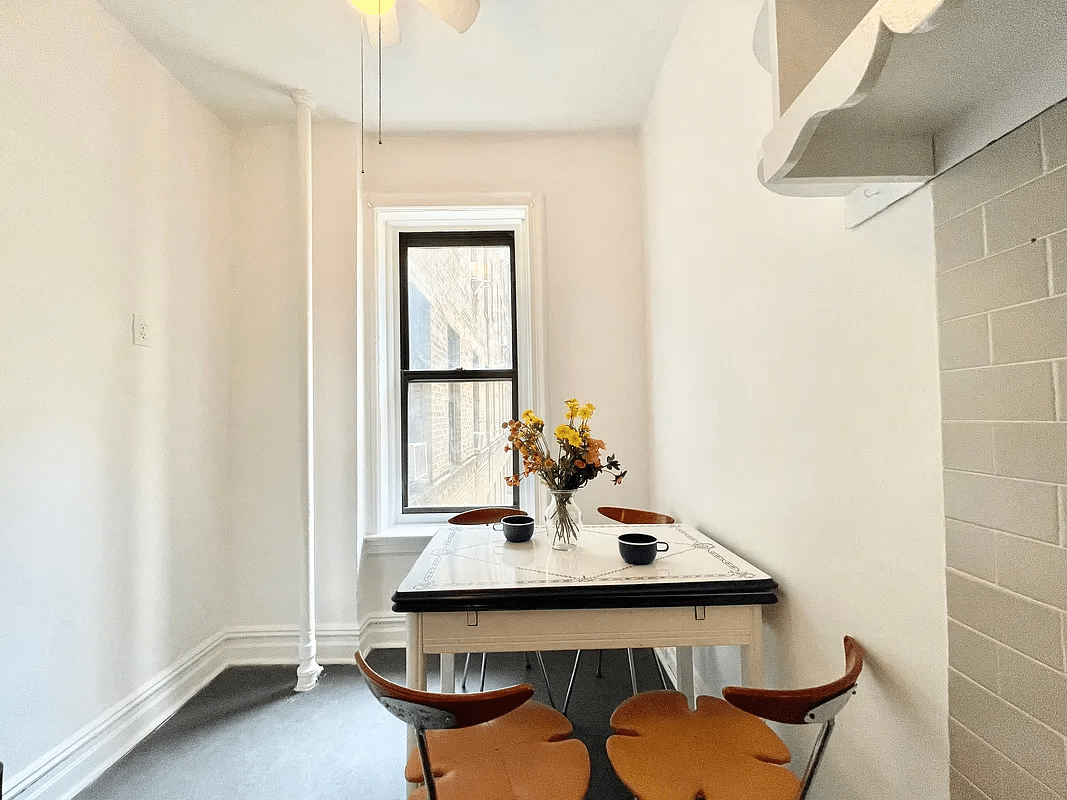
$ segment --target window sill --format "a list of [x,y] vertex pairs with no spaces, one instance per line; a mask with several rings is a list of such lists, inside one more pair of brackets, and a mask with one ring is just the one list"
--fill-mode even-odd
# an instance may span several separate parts
[[436,531],[443,523],[425,524],[399,525],[390,527],[381,532],[365,536],[363,544],[363,555],[420,555]]

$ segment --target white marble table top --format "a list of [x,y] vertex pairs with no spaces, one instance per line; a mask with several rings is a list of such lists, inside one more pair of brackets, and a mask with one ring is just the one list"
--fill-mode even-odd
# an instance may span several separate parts
[[[558,607],[650,605],[655,602],[686,605],[705,596],[708,604],[773,603],[774,579],[692,527],[683,524],[661,525],[616,525],[585,525],[575,551],[554,551],[543,529],[538,528],[529,543],[511,543],[489,526],[444,526],[438,530],[394,594],[394,611],[429,610],[446,602],[457,608],[515,607],[542,602]],[[651,565],[628,565],[618,552],[618,534],[648,533],[669,544],[669,551],[659,553]]]

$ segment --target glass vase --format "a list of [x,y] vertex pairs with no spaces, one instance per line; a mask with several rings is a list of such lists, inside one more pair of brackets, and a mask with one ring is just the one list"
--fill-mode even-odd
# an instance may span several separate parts
[[551,539],[551,546],[558,550],[573,550],[577,544],[582,525],[582,512],[575,500],[576,490],[550,490],[551,499],[544,512],[544,521],[546,533]]

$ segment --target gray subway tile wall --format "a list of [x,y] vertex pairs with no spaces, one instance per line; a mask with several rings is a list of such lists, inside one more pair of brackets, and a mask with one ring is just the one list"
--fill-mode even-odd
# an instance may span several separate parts
[[1044,237],[1067,228],[1067,204],[1062,200],[1067,194],[1067,171],[1058,169],[990,201],[985,206],[985,222],[988,254],[999,253]]
[[936,223],[946,221],[980,205],[991,198],[996,197],[1043,175],[1043,162],[1041,144],[1041,127],[1037,119],[1022,126],[1009,137],[1000,139],[938,178],[933,187]]
[[953,571],[948,575],[947,588],[949,614],[953,619],[975,631],[1013,648],[1053,668],[1063,669],[1062,649],[1059,642],[1059,615],[1053,609],[1013,592],[979,579]]
[[994,544],[994,531],[975,525],[954,520],[946,520],[946,562],[949,567],[991,582],[996,581],[996,568]]
[[939,355],[942,370],[989,365],[991,361],[989,331],[989,314],[977,314],[959,319],[951,319],[941,323],[939,327]]
[[997,364],[1025,361],[1048,360],[1067,357],[1067,295],[1061,295],[990,313],[990,333],[992,360]]
[[993,438],[994,474],[1060,484],[1067,483],[1067,426],[1058,422],[1006,422],[992,424]]
[[979,634],[971,629],[954,621],[949,622],[949,642],[951,651],[950,664],[956,670],[988,689],[996,691],[999,684],[997,650],[997,646],[994,640]]
[[1067,105],[1062,103],[1047,111],[1039,118],[1042,134],[1043,149],[1045,158],[1045,169],[1050,171],[1067,164]]
[[[1001,762],[1005,759],[994,748],[952,719],[949,726],[949,736],[950,752],[953,759],[962,765],[961,773],[974,787],[992,797],[998,789],[1001,778]],[[969,794],[965,797],[979,797],[979,794]]]
[[942,415],[944,420],[1013,420],[1050,421],[1055,419],[1056,410],[1053,368],[1050,362],[1003,365],[941,372]]
[[1049,237],[1048,242],[1051,268],[1052,290],[1053,294],[1059,294],[1067,291],[1067,233],[1062,233]]
[[1008,648],[1000,648],[999,684],[1001,693],[1005,700],[1038,719],[1061,734],[1067,734],[1067,681],[1062,672],[1049,668],[1019,654]]
[[1020,767],[1005,759],[1002,762],[1001,785],[1001,796],[1014,798],[1016,800],[1060,800],[1061,796],[1054,793]]
[[938,272],[947,271],[982,258],[985,254],[983,210],[980,206],[968,212],[947,221],[937,226],[937,234],[935,240],[935,248]]
[[937,296],[940,320],[949,320],[1027,302],[1048,296],[1048,268],[1044,243],[1039,246],[1032,244],[1015,248],[956,267],[939,275]]
[[946,517],[996,530],[1004,531],[1050,543],[1059,542],[1059,505],[1056,487],[1049,484],[960,471],[946,470],[944,477],[944,498]]
[[986,473],[993,473],[993,424],[988,422],[946,421],[942,425],[943,462],[946,469]]
[[1059,422],[1067,420],[1067,392],[1063,391],[1067,384],[1063,382],[1067,380],[1067,362],[1061,361],[1055,361],[1053,364],[1053,377],[1056,394],[1056,418]]
[[1067,245],[1067,101],[1046,112],[933,181],[942,400],[949,642],[951,800],[1067,800],[1067,559]]

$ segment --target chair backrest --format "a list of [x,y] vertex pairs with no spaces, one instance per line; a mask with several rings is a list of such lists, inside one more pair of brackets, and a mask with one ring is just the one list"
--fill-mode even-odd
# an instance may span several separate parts
[[371,692],[389,712],[414,728],[429,799],[436,800],[437,794],[429,759],[425,731],[469,727],[493,720],[519,707],[534,695],[534,687],[527,683],[491,691],[467,694],[442,694],[412,689],[390,682],[372,669],[357,650],[355,661]]
[[676,521],[672,516],[656,512],[629,508],[602,506],[597,509],[599,513],[608,518],[624,524],[672,524]]
[[481,508],[465,511],[455,515],[447,520],[448,524],[455,525],[482,525],[493,524],[510,515],[525,515],[522,509],[498,507]]
[[723,698],[732,705],[761,718],[789,724],[823,724],[818,736],[802,780],[802,785],[798,800],[805,798],[821,759],[834,725],[834,719],[855,693],[858,679],[863,667],[864,653],[862,647],[851,636],[845,636],[843,641],[845,654],[845,675],[831,682],[820,686],[796,690],[776,690],[741,687],[725,687],[722,692]]

